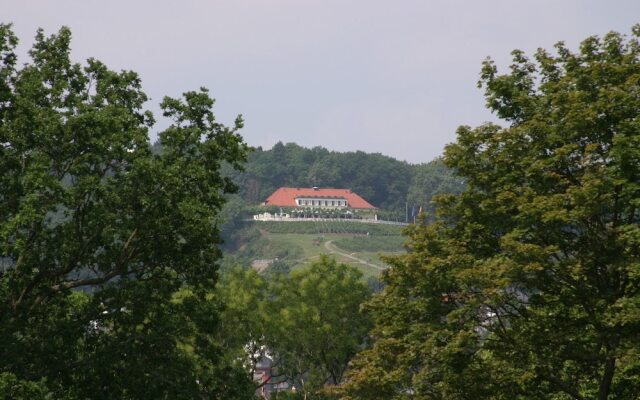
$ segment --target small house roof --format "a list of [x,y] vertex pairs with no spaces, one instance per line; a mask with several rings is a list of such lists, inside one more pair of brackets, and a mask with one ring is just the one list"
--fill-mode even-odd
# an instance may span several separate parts
[[362,209],[374,209],[376,208],[360,196],[348,189],[320,188],[300,188],[282,187],[278,189],[265,200],[264,205],[274,205],[284,207],[296,207],[295,198],[310,198],[343,199],[347,200],[349,208]]

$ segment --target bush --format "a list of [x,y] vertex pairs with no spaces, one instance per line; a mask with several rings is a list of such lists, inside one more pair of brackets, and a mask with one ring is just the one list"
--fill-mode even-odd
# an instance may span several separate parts
[[341,221],[307,221],[285,222],[266,221],[262,222],[256,222],[255,225],[261,229],[271,233],[287,233],[310,234],[357,234],[375,236],[400,236],[403,227],[398,225],[375,224]]

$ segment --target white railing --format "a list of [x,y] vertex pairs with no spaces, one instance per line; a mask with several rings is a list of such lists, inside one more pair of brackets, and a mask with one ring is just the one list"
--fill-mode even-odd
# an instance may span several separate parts
[[274,222],[272,221],[281,222],[346,222],[350,223],[352,222],[359,223],[376,224],[399,225],[403,226],[410,224],[403,222],[391,221],[375,219],[335,218],[322,218],[318,217],[298,218],[287,216],[273,215],[265,216],[265,214],[254,215],[250,221],[267,222]]

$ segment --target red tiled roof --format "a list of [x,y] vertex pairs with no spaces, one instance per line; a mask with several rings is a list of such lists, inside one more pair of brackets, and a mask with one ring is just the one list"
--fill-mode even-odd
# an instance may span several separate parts
[[347,200],[349,208],[362,209],[375,209],[375,207],[357,194],[348,189],[340,189],[320,188],[316,189],[312,188],[297,188],[281,187],[275,191],[272,195],[267,198],[263,205],[274,205],[284,207],[296,207],[295,199],[299,197],[314,198],[343,199]]

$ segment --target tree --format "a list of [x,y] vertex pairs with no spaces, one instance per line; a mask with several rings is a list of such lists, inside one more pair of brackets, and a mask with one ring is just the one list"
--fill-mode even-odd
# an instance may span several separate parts
[[142,108],[147,99],[137,74],[130,71],[114,72],[98,61],[90,58],[84,66],[69,61],[71,33],[66,27],[48,38],[39,30],[27,64],[17,69],[14,49],[18,41],[8,25],[0,25],[0,344],[0,373],[4,382],[19,382],[0,386],[6,396],[17,397],[12,388],[46,391],[53,398],[241,398],[240,387],[246,383],[246,375],[221,362],[221,346],[210,339],[217,328],[218,306],[206,297],[216,281],[216,264],[219,258],[217,216],[224,202],[224,194],[236,188],[219,170],[223,161],[239,169],[248,149],[237,132],[243,125],[240,116],[231,129],[216,122],[211,109],[213,102],[205,89],[185,93],[182,99],[165,98],[160,108],[174,123],[158,136],[163,152],[152,155],[148,134],[154,118]]
[[257,365],[267,353],[267,340],[272,328],[273,320],[270,314],[269,303],[270,293],[269,283],[253,269],[246,270],[237,267],[223,273],[219,284],[216,289],[216,294],[225,305],[221,315],[220,341],[234,361],[239,362],[243,367],[247,368],[252,376]]
[[290,275],[280,274],[265,278],[253,270],[233,269],[224,274],[215,292],[226,307],[221,314],[221,333],[223,342],[235,359],[253,369],[265,355],[272,359],[274,380],[287,381],[296,386],[300,398],[325,398],[324,387],[340,383],[349,361],[363,345],[371,325],[370,317],[360,311],[360,307],[371,295],[358,270],[345,264],[339,264],[333,259],[324,256],[307,268],[294,270]]
[[457,143],[447,146],[444,161],[468,183],[461,196],[443,196],[438,201],[438,220],[430,226],[413,226],[409,231],[410,254],[391,260],[393,266],[385,276],[386,288],[370,305],[376,317],[375,344],[356,358],[345,391],[346,398],[377,399],[633,399],[640,391],[640,175],[640,26],[635,26],[629,39],[615,33],[586,39],[575,54],[559,42],[555,55],[538,49],[532,62],[520,51],[514,51],[510,73],[501,76],[490,59],[484,63],[480,83],[484,88],[489,108],[510,124],[506,129],[489,123],[477,128],[459,127]]
[[370,326],[369,316],[360,312],[360,307],[370,295],[365,283],[361,281],[361,273],[356,269],[345,264],[339,264],[332,258],[321,256],[320,260],[311,264],[308,269],[295,270],[287,277],[283,276],[273,283],[272,313],[278,321],[274,328],[269,345],[278,359],[278,371],[292,381],[302,393],[312,393],[321,389],[326,385],[335,385],[340,383],[349,361],[363,345]]
[[443,194],[460,194],[464,188],[464,181],[456,176],[452,170],[446,167],[441,159],[437,158],[430,162],[422,164],[416,166],[411,185],[407,194],[407,203],[413,207],[417,206],[427,212],[431,219],[435,213],[433,201],[435,196]]

